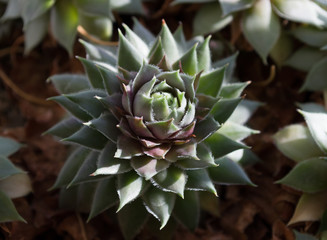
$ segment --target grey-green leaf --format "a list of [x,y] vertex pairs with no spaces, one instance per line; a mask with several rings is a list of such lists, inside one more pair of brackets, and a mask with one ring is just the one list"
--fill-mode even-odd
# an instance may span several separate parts
[[159,173],[153,178],[154,182],[167,191],[169,191],[173,192],[177,194],[183,198],[184,194],[185,185],[187,180],[187,176],[184,172],[184,171],[176,167],[171,166],[167,169]]
[[56,74],[58,75],[53,75],[49,77],[47,81],[51,81],[54,85],[57,91],[62,94],[67,94],[79,92],[83,90],[86,90],[91,88],[91,87],[86,76],[85,75],[77,74]]
[[285,177],[278,181],[278,183],[284,184],[301,191],[308,193],[314,193],[325,190],[327,189],[327,174],[326,176],[327,168],[327,158],[314,158],[307,160],[303,161],[297,164]]
[[244,184],[248,185],[255,186],[241,167],[241,166],[236,163],[233,161],[227,158],[222,158],[217,160],[216,159],[216,163],[220,165],[218,166],[209,168],[208,171],[211,178],[215,183],[224,184]]
[[138,175],[133,171],[130,171],[130,172],[118,175],[118,179],[117,190],[119,197],[120,201],[119,206],[117,212],[121,210],[126,204],[132,201],[138,197],[144,189],[145,185],[144,179]]
[[71,182],[78,171],[80,167],[91,152],[92,151],[84,148],[77,148],[69,157],[66,161],[57,178],[55,183],[52,187],[51,189],[59,188],[62,187],[66,186]]
[[186,191],[185,194],[185,198],[183,199],[177,198],[176,200],[174,209],[173,214],[177,219],[180,222],[185,226],[192,231],[194,231],[198,225],[200,216],[200,205],[199,200],[198,193],[194,191]]
[[323,57],[320,61],[316,62],[310,70],[302,87],[301,90],[320,91],[322,91],[327,90],[327,82],[324,77],[327,73],[327,57]]
[[281,29],[278,17],[275,14],[272,10],[270,0],[258,0],[254,5],[254,6],[243,15],[242,26],[243,32],[246,38],[249,42],[254,48],[260,56],[265,63],[267,63],[266,59],[269,53],[277,41],[279,37]]
[[306,111],[299,110],[299,112],[303,115],[305,119],[311,134],[316,143],[322,151],[326,154],[327,152],[327,148],[326,144],[327,140],[327,113],[326,111],[322,112],[316,112],[313,108],[310,112],[307,108]]
[[202,6],[197,12],[194,18],[193,23],[193,34],[196,35],[202,35],[215,32],[220,30],[222,29],[230,23],[233,19],[234,18],[230,15],[223,17],[222,15],[222,11],[218,3],[214,2],[216,3],[209,3]]
[[10,138],[0,136],[0,156],[7,157],[19,150],[21,146],[21,144],[20,144],[14,140]]
[[315,157],[324,156],[324,154],[317,145],[310,133],[307,127],[300,124],[293,124],[295,125],[290,125],[277,132],[274,136],[274,141],[278,149],[285,155],[291,159],[295,161],[302,161],[311,158]]
[[8,158],[4,156],[0,156],[0,180],[16,174],[22,173],[22,171],[16,167],[15,166]]
[[0,206],[1,204],[0,211],[0,223],[2,223],[12,221],[21,221],[25,222],[25,221],[19,214],[15,208],[14,204],[13,203],[4,193],[0,191]]
[[71,57],[73,53],[73,49],[72,49],[77,31],[78,21],[78,12],[71,0],[57,0],[54,6],[51,10],[51,29],[53,34],[55,38],[68,52]]
[[170,217],[175,204],[176,196],[175,194],[167,192],[165,192],[155,187],[151,187],[144,195],[143,198],[146,205],[146,208],[148,211],[150,213],[160,220],[161,224],[160,230],[161,229],[167,224],[167,223]]
[[314,2],[309,0],[273,0],[274,9],[279,16],[292,21],[311,24],[318,27],[326,27],[327,21],[327,13],[324,9]]
[[115,178],[110,178],[100,181],[96,188],[92,204],[91,210],[89,215],[88,220],[89,221],[96,216],[106,210],[113,206],[119,199],[116,190]]
[[[293,67],[294,68],[301,71],[309,72],[311,68],[317,64],[326,54],[318,49],[306,46],[304,46],[296,51],[296,52],[289,57],[284,64],[284,65]],[[311,83],[308,83],[309,87],[311,87]]]
[[139,232],[140,231],[147,220],[149,215],[140,199],[137,199],[131,203],[127,205],[121,210],[118,213],[118,217],[119,225],[125,239],[128,240],[132,240]]

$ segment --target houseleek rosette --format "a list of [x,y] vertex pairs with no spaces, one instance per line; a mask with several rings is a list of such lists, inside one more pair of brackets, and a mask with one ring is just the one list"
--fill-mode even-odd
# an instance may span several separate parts
[[[161,33],[156,38],[136,21],[133,32],[125,25],[126,36],[119,32],[119,49],[107,49],[81,41],[87,52],[87,59],[81,58],[87,76],[70,74],[56,75],[50,78],[61,94],[51,99],[62,105],[72,116],[55,125],[48,132],[78,146],[68,159],[53,188],[62,188],[60,205],[80,211],[90,211],[89,219],[118,203],[118,219],[125,238],[133,238],[152,214],[159,220],[162,228],[169,222],[173,226],[177,221],[191,229],[196,228],[199,217],[199,200],[198,191],[207,191],[217,195],[214,182],[252,184],[240,166],[225,155],[239,149],[246,150],[246,146],[238,141],[240,135],[244,136],[253,133],[237,123],[227,125],[219,133],[220,128],[229,118],[242,99],[239,95],[248,83],[240,83],[223,85],[225,67],[212,68],[209,46],[209,38],[186,41],[180,26],[173,35],[163,21]],[[230,133],[234,134],[231,138],[227,137]]]

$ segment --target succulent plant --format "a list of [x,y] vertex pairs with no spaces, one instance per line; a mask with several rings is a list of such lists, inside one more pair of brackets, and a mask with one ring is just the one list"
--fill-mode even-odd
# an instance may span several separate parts
[[22,145],[9,138],[0,137],[0,223],[12,221],[25,221],[19,214],[16,209],[11,199],[21,197],[31,192],[31,185],[30,180],[25,172],[15,166],[8,158],[11,155],[17,151]]
[[223,83],[226,67],[213,68],[209,47],[210,38],[199,38],[186,41],[181,26],[172,34],[164,21],[160,34],[156,37],[135,20],[134,31],[124,24],[126,36],[119,31],[119,44],[116,58],[115,50],[97,46],[81,40],[87,51],[87,59],[79,58],[84,66],[87,76],[70,74],[56,75],[49,78],[62,95],[50,98],[63,106],[72,115],[48,130],[49,133],[61,138],[65,141],[78,144],[77,148],[68,158],[53,188],[61,188],[61,206],[81,211],[90,211],[90,219],[118,203],[118,220],[124,236],[129,239],[135,236],[151,214],[160,221],[160,228],[171,229],[178,222],[191,229],[196,228],[199,218],[199,202],[198,191],[206,191],[218,195],[214,183],[227,183],[253,184],[239,165],[228,154],[237,150],[241,151],[238,161],[246,161],[253,158],[247,146],[239,141],[249,135],[257,132],[242,125],[248,118],[251,111],[246,110],[256,108],[258,104],[247,101],[239,108],[243,115],[234,115],[234,121],[227,121],[242,100],[240,95],[247,83]]
[[283,178],[277,182],[289,186],[303,192],[303,194],[298,203],[292,218],[290,224],[303,221],[317,221],[321,220],[321,226],[318,233],[321,239],[325,239],[327,232],[326,224],[327,218],[327,151],[326,145],[327,139],[327,126],[326,122],[327,118],[327,111],[320,105],[313,103],[300,104],[301,109],[299,111],[304,117],[307,126],[300,124],[294,124],[286,127],[275,134],[274,139],[277,147],[282,153],[297,163],[293,169]]
[[[326,1],[304,0],[237,0],[233,1],[225,0],[218,0],[220,1],[210,0],[205,1],[199,0],[175,0],[173,4],[188,3],[204,3],[196,14],[193,24],[194,35],[198,35],[210,33],[218,31],[233,22],[236,23],[235,26],[240,25],[243,34],[247,40],[265,63],[269,54],[279,64],[285,61],[293,51],[293,42],[288,33],[289,27],[285,28],[281,21],[284,19],[296,23],[300,23],[305,27],[315,27],[324,32],[327,26]],[[317,39],[308,34],[308,39]]]
[[109,0],[58,0],[31,0],[27,1],[21,0],[8,0],[7,8],[1,19],[3,21],[18,18],[22,18],[24,23],[25,41],[25,53],[29,52],[41,42],[48,30],[48,25],[50,24],[51,33],[58,42],[72,55],[72,48],[75,41],[78,26],[82,26],[87,32],[98,39],[107,40],[112,36],[112,21],[114,20],[111,11],[115,11],[123,13],[133,13],[138,14],[143,13],[142,0],[129,0],[125,1]]

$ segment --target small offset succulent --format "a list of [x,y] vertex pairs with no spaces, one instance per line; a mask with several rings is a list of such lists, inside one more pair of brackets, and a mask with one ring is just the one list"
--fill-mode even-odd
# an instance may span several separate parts
[[7,158],[11,155],[17,151],[22,145],[9,138],[0,137],[0,223],[12,221],[25,221],[19,214],[16,209],[11,199],[21,197],[27,195],[31,190],[31,185],[30,180],[25,172],[13,165],[13,163]]
[[303,193],[298,203],[292,218],[289,224],[305,221],[321,221],[321,225],[317,235],[322,240],[327,238],[327,230],[326,226],[327,218],[327,133],[327,111],[320,105],[313,103],[300,104],[301,110],[298,111],[304,116],[306,125],[298,124],[294,124],[286,127],[275,134],[274,139],[278,148],[284,155],[297,162],[294,168],[283,178],[277,182],[290,186],[295,189],[302,191]]
[[[227,121],[242,100],[241,92],[248,83],[223,83],[226,67],[213,68],[209,47],[210,37],[194,39],[186,42],[181,25],[173,35],[164,21],[159,35],[155,37],[139,23],[135,21],[134,31],[124,24],[126,36],[119,31],[119,44],[116,57],[115,49],[107,49],[82,41],[87,51],[87,59],[79,58],[84,66],[87,76],[70,74],[56,75],[49,78],[62,95],[50,98],[63,106],[72,115],[47,131],[65,141],[78,144],[78,148],[69,156],[53,188],[61,188],[61,206],[87,212],[90,211],[89,220],[95,216],[113,206],[118,205],[118,219],[122,232],[127,239],[133,238],[152,215],[160,221],[160,228],[171,230],[177,221],[191,229],[195,229],[199,220],[199,198],[198,191],[205,191],[218,195],[213,183],[231,183],[252,184],[241,167],[226,154],[240,150],[237,160],[247,162],[252,157],[248,147],[239,141],[249,135],[257,132],[241,125],[249,118],[249,108],[253,110],[258,105],[249,101],[245,102],[240,109],[241,115],[234,115],[231,121]],[[154,221],[149,221],[148,228]]]
[[75,41],[78,26],[82,26],[87,32],[96,38],[104,40],[110,39],[112,32],[112,22],[114,18],[111,11],[116,11],[122,13],[126,13],[143,14],[142,0],[128,0],[126,1],[108,0],[24,0],[8,0],[7,8],[0,21],[4,21],[12,19],[22,18],[24,23],[25,41],[25,53],[29,52],[40,43],[48,31],[49,25],[52,34],[57,41],[72,55],[72,48]]
[[[198,35],[210,33],[218,31],[233,22],[240,26],[242,32],[247,40],[265,63],[269,54],[278,63],[285,61],[289,54],[293,51],[292,46],[293,42],[288,33],[289,27],[285,28],[282,22],[284,19],[295,23],[299,23],[306,27],[315,27],[326,33],[327,21],[326,1],[312,0],[232,0],[234,1],[226,0],[175,0],[174,4],[185,3],[205,3],[196,14],[193,24],[194,35]],[[307,39],[313,39],[309,33]]]

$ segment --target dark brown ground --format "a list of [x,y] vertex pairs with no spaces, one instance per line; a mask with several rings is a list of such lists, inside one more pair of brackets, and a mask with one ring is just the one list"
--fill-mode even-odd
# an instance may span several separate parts
[[[97,239],[122,239],[118,226],[108,215],[103,214],[86,224],[87,216],[58,210],[58,191],[46,191],[54,182],[65,160],[67,148],[49,136],[40,136],[43,132],[59,120],[64,113],[59,106],[43,100],[56,94],[52,85],[45,82],[49,75],[64,72],[82,72],[82,66],[77,60],[69,58],[66,52],[49,36],[29,56],[23,56],[23,34],[20,29],[21,23],[16,23],[6,38],[0,41],[0,70],[2,74],[0,84],[0,135],[12,137],[27,146],[12,156],[12,160],[27,171],[32,179],[34,193],[14,201],[20,214],[27,220],[28,224],[17,222],[0,225],[0,239],[28,240],[35,239],[72,239],[76,240]],[[193,234],[180,227],[176,233],[174,239],[193,240],[203,239],[207,240],[260,240],[269,239],[280,240],[285,239],[290,240],[294,239],[291,228],[286,225],[292,214],[300,193],[273,182],[285,175],[294,164],[275,149],[271,137],[278,129],[289,124],[302,121],[296,110],[294,102],[321,101],[320,94],[304,93],[300,94],[298,90],[302,83],[305,75],[289,68],[278,69],[275,78],[269,82],[265,82],[269,74],[269,67],[263,65],[257,55],[250,51],[248,45],[235,30],[225,29],[222,33],[228,40],[232,39],[241,51],[238,61],[237,73],[241,81],[251,80],[252,84],[245,91],[248,99],[257,100],[266,103],[256,113],[249,123],[250,127],[261,130],[261,134],[248,138],[247,142],[263,161],[247,169],[249,176],[258,187],[237,186],[219,187],[220,197],[219,209],[220,217],[204,213],[200,227]],[[153,18],[140,18],[154,34],[159,32],[161,24],[160,18],[165,18],[168,25],[175,30],[179,21],[190,22],[197,7],[189,5],[166,10],[164,4],[160,6],[154,4],[147,7]],[[290,227],[303,231],[314,231],[317,226],[313,222]],[[79,43],[75,44],[74,55],[86,55]],[[131,25],[130,16],[118,16],[118,26],[124,21]],[[184,24],[185,34],[191,36],[192,26]],[[143,231],[137,239],[153,239]],[[10,83],[16,84],[23,93],[18,92]],[[38,98],[31,100],[29,96]]]

